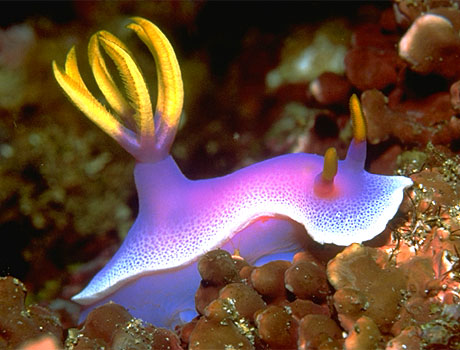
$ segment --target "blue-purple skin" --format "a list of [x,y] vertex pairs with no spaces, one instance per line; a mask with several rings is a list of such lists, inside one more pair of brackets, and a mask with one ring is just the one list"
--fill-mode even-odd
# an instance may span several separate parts
[[[149,133],[153,126],[137,138],[135,132],[122,126],[105,111],[83,86],[73,50],[68,54],[65,71],[53,63],[53,68],[56,78],[73,102],[132,154],[138,161],[134,170],[134,177],[139,198],[139,214],[122,245],[110,261],[73,300],[84,307],[81,320],[96,306],[113,301],[126,307],[131,314],[157,326],[170,328],[195,316],[194,295],[200,283],[200,277],[197,271],[197,259],[208,251],[219,248],[231,251],[238,249],[240,255],[252,264],[281,259],[290,259],[297,252],[306,249],[308,238],[305,231],[317,242],[346,245],[371,239],[383,231],[388,221],[395,215],[402,200],[404,188],[412,185],[410,178],[399,176],[387,176],[372,174],[364,170],[366,154],[365,127],[361,119],[362,132],[352,140],[345,160],[338,162],[337,174],[331,181],[321,178],[326,171],[325,161],[322,156],[304,153],[288,154],[254,164],[223,177],[191,181],[184,176],[168,152],[179,121],[156,110],[154,134]],[[170,43],[152,23],[140,18],[134,18],[136,32],[148,45],[159,39],[161,48]],[[123,59],[130,64],[129,53],[118,39],[103,31],[96,39],[117,55],[111,56],[114,61]],[[168,90],[170,66],[163,72],[160,64],[159,90],[162,99],[175,95]],[[148,96],[148,91],[132,83],[139,96]],[[165,63],[175,60],[174,52],[170,48]],[[85,110],[85,101],[89,101],[96,107]],[[102,58],[98,56],[94,62],[102,67]],[[179,90],[177,106],[183,107]],[[175,74],[175,86],[183,86]],[[97,42],[92,41],[93,57]],[[105,71],[101,68],[97,73],[104,77]],[[97,116],[91,116],[89,110],[96,110]],[[149,125],[142,117],[149,113],[140,114],[143,123]],[[164,111],[170,106],[164,103]]]
[[[288,257],[306,248],[306,233],[296,225],[291,225],[288,220],[300,223],[317,242],[344,245],[371,239],[384,230],[386,223],[395,215],[403,196],[403,189],[413,183],[408,177],[373,175],[363,169],[366,148],[364,143],[356,144],[352,142],[346,160],[340,161],[334,183],[336,193],[328,198],[318,197],[314,191],[315,177],[322,172],[323,160],[321,156],[302,153],[284,155],[249,166],[224,177],[193,181],[186,178],[170,156],[157,163],[137,163],[134,172],[139,198],[139,214],[121,247],[112,259],[73,300],[89,306],[84,315],[95,306],[112,300],[124,306],[134,315],[161,327],[170,327],[194,315],[194,295],[201,281],[196,268],[197,258],[214,248],[239,249],[240,255],[250,263],[256,263],[263,258],[264,262]],[[258,218],[274,217],[261,223]]]

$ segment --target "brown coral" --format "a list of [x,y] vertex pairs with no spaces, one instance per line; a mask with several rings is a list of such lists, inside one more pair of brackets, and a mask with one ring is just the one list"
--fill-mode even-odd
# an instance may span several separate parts
[[284,284],[284,275],[286,270],[291,266],[291,262],[278,260],[277,261],[273,261],[254,269],[251,274],[251,283],[254,289],[264,297],[267,301],[271,301],[279,299],[284,299],[286,291]]
[[109,348],[115,350],[131,349],[146,350],[150,349],[161,350],[159,349],[181,350],[179,338],[172,332],[168,330],[155,327],[149,324],[133,318],[122,306],[112,303],[108,303],[95,309],[90,312],[81,330],[71,333],[66,342],[67,345],[72,344],[74,350],[84,350],[98,348]]
[[350,93],[351,89],[351,85],[349,81],[344,77],[335,73],[329,72],[325,72],[311,82],[309,86],[310,91],[316,100],[320,103],[324,105],[338,104],[342,104],[346,103]]
[[394,137],[405,143],[416,143],[421,145],[425,145],[430,141],[435,144],[446,144],[460,137],[460,119],[454,117],[455,113],[451,107],[450,96],[448,92],[443,92],[432,95],[421,101],[408,101],[404,103],[398,103],[394,107],[390,106],[387,99],[383,93],[377,90],[366,90],[361,96],[362,107],[368,127],[368,139],[370,143],[376,144],[388,139],[390,137]]
[[389,265],[387,256],[384,252],[357,244],[352,244],[328,263],[327,270],[329,281],[337,291],[334,296],[334,302],[341,324],[347,331],[351,331],[356,321],[362,316],[370,317],[382,331],[389,332],[398,315],[403,296],[402,293],[406,286],[406,278],[402,271]]
[[346,338],[344,346],[344,350],[361,350],[378,349],[383,339],[379,330],[373,319],[366,316],[361,316],[356,322],[348,337]]
[[414,21],[409,29],[401,39],[399,43],[399,55],[410,64],[411,69],[422,74],[436,73],[450,79],[459,78],[460,70],[458,63],[458,58],[460,54],[460,37],[458,33],[460,26],[458,19],[460,16],[460,11],[453,8],[442,8],[420,16]]
[[234,300],[235,307],[239,314],[243,317],[251,321],[254,321],[254,313],[258,310],[264,308],[266,305],[261,296],[253,289],[247,285],[240,283],[233,283],[227,285],[219,291],[219,299],[230,299]]
[[190,336],[189,350],[213,349],[216,350],[236,349],[247,350],[254,349],[254,347],[246,337],[240,333],[237,327],[231,322],[224,323],[218,321],[210,320],[206,318],[202,318],[197,323]]
[[224,287],[226,284],[240,282],[241,280],[239,269],[245,265],[233,259],[231,255],[226,251],[218,249],[207,253],[201,257],[198,263],[198,270],[202,278],[202,282],[199,287],[195,295],[195,301],[196,307],[199,313],[204,314],[204,309],[210,302],[218,297],[220,289]]
[[271,305],[259,312],[256,317],[256,324],[258,328],[260,338],[273,349],[297,349],[298,325],[297,323],[286,309],[275,305]]
[[313,262],[301,261],[289,267],[285,273],[285,287],[291,292],[301,299],[310,299],[320,303],[324,301],[329,292],[329,287],[327,282],[327,278],[325,268]]
[[342,349],[340,339],[342,335],[342,331],[335,321],[325,315],[307,315],[301,319],[299,329],[299,349],[303,350],[316,349]]
[[61,325],[56,315],[52,313],[49,309],[36,305],[25,306],[25,297],[27,292],[25,287],[18,279],[11,277],[0,277],[0,348],[15,350],[24,342],[38,337],[44,335],[52,335],[59,343],[62,342],[63,334]]
[[347,53],[345,58],[346,74],[351,84],[360,90],[374,89],[383,89],[389,85],[393,85],[397,82],[400,61],[393,47],[396,42],[396,37],[393,35],[388,35],[382,34],[380,27],[376,24],[367,23],[354,31],[352,40],[353,46]]

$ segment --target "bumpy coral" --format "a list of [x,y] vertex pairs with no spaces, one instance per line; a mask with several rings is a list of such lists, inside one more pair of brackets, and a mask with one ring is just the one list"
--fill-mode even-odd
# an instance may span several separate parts
[[0,277],[0,347],[3,349],[9,349],[13,350],[17,349],[25,342],[44,335],[51,335],[60,344],[63,338],[63,331],[57,315],[45,308],[37,305],[25,306],[25,299],[27,291],[24,285],[17,279],[10,277]]
[[399,55],[410,64],[410,69],[422,74],[427,74],[434,73],[439,74],[449,79],[458,79],[460,74],[460,68],[458,68],[458,56],[460,53],[460,38],[458,34],[460,27],[460,11],[455,8],[437,8],[416,18],[409,29],[401,39],[399,43]]
[[349,81],[342,76],[338,74],[330,72],[325,72],[319,76],[310,83],[309,88],[311,93],[318,102],[324,105],[345,104],[350,93],[351,89],[351,85]]
[[265,297],[266,300],[271,301],[282,299],[285,299],[286,293],[284,282],[286,270],[291,266],[291,262],[278,260],[277,261],[273,261],[254,269],[251,274],[251,284],[258,293]]
[[259,331],[259,335],[262,341],[266,343],[270,348],[277,349],[296,349],[298,334],[298,325],[297,323],[287,309],[275,305],[271,305],[257,313],[255,321],[257,327]]
[[382,340],[382,336],[378,328],[373,319],[366,316],[361,316],[356,322],[353,327],[349,335],[345,341],[344,348],[346,350],[359,350],[376,349],[381,347]]
[[345,58],[346,72],[348,78],[352,85],[360,90],[375,89],[383,89],[390,85],[394,85],[397,80],[400,63],[397,54],[394,50],[397,38],[395,35],[383,35],[378,24],[366,24],[357,29],[353,34],[352,47],[347,53]]
[[19,350],[59,350],[59,346],[56,340],[53,336],[44,336],[37,339],[35,339],[25,342]]
[[74,350],[81,350],[99,348],[109,348],[114,350],[133,349],[145,350],[150,349],[161,350],[159,349],[181,350],[179,338],[172,332],[166,329],[156,328],[149,324],[145,324],[140,320],[133,319],[131,315],[122,307],[117,304],[109,303],[93,310],[88,316],[81,329],[72,331],[66,341],[66,346]]
[[311,261],[301,261],[294,264],[287,269],[285,273],[285,287],[299,299],[306,299],[313,300],[318,303],[321,303],[325,301],[326,297],[329,293],[329,288],[325,273],[325,269],[316,263]]
[[299,340],[298,345],[300,350],[315,349],[340,349],[342,348],[340,340],[342,335],[342,331],[335,321],[325,315],[320,315],[310,314],[301,319],[299,327]]
[[248,285],[241,283],[233,283],[227,285],[219,291],[219,300],[225,299],[233,301],[235,308],[239,315],[249,320],[250,321],[254,321],[254,315],[257,310],[264,308],[266,304],[258,293]]
[[451,106],[450,96],[448,92],[439,93],[432,95],[423,101],[401,103],[392,108],[383,93],[377,90],[367,90],[362,95],[362,107],[368,123],[368,138],[371,143],[379,143],[386,140],[390,137],[394,137],[405,143],[417,143],[424,145],[430,141],[435,144],[446,144],[460,137],[460,120],[454,116],[455,112]]
[[371,318],[382,331],[388,332],[397,317],[403,297],[403,292],[406,286],[406,278],[401,270],[395,268],[388,264],[388,257],[385,253],[375,249],[364,247],[358,244],[352,244],[328,263],[327,273],[330,282],[336,290],[334,297],[334,303],[342,327],[348,331],[352,331],[355,323],[363,316]]
[[205,318],[199,320],[196,325],[190,336],[188,350],[215,349],[235,349],[250,350],[254,348],[250,341],[245,336],[241,334],[236,326],[232,323],[225,323],[209,320]]

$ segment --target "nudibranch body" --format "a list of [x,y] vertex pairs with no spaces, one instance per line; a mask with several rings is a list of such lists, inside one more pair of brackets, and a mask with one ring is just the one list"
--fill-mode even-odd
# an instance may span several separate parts
[[[94,307],[112,300],[124,306],[134,315],[159,326],[169,327],[196,314],[194,307],[194,294],[201,280],[195,265],[199,256],[214,248],[238,249],[240,255],[251,263],[291,256],[306,247],[305,228],[310,236],[318,242],[346,245],[371,239],[382,231],[396,212],[402,200],[404,189],[413,183],[408,177],[369,174],[364,168],[366,154],[365,125],[357,97],[353,95],[350,104],[355,134],[345,160],[339,161],[334,149],[327,150],[325,157],[302,153],[283,155],[246,167],[226,176],[211,179],[191,181],[185,177],[169,154],[181,113],[183,94],[180,72],[172,47],[158,28],[147,20],[136,17],[128,27],[134,30],[149,48],[156,60],[158,79],[157,111],[153,113],[148,89],[141,72],[125,45],[108,32],[100,31],[92,37],[89,44],[89,58],[97,83],[117,117],[94,98],[79,75],[74,48],[69,51],[64,70],[53,63],[55,77],[68,96],[82,111],[137,159],[134,175],[139,198],[139,214],[121,247],[109,262],[73,300],[85,306],[83,317]],[[122,77],[129,103],[119,90],[109,72],[100,51],[100,45],[114,62]],[[132,131],[120,121],[133,115],[136,129]]]

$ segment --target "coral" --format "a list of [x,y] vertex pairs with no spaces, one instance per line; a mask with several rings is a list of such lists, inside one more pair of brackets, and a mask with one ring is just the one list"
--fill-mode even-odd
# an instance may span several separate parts
[[382,341],[382,337],[378,327],[373,320],[373,319],[366,316],[361,316],[356,322],[353,326],[353,328],[346,339],[344,345],[344,350],[358,350],[379,349]]
[[55,338],[52,336],[45,336],[32,340],[28,341],[22,344],[22,346],[18,349],[21,350],[59,350],[59,345]]
[[254,269],[251,274],[251,284],[256,291],[263,296],[266,301],[281,300],[285,298],[286,292],[284,282],[286,270],[291,266],[291,262],[278,260],[277,261],[273,261]]
[[11,277],[0,277],[0,348],[15,350],[24,342],[28,340],[33,340],[39,336],[48,335],[53,335],[58,343],[62,343],[63,333],[62,328],[57,316],[48,309],[37,305],[25,306],[25,299],[27,291],[24,285],[18,279]]
[[11,26],[10,28],[0,30],[0,109],[14,110],[18,109],[28,101],[28,90],[23,88],[26,83],[27,85],[28,75],[24,67],[28,62],[33,48],[36,44],[36,41],[34,29],[29,25],[24,23]]
[[230,299],[234,300],[234,304],[236,311],[238,311],[239,315],[249,320],[250,321],[254,321],[254,315],[256,311],[261,309],[265,307],[265,303],[260,295],[253,289],[249,286],[242,283],[231,283],[222,288],[219,293],[219,299]]
[[421,332],[419,336],[424,349],[435,349],[444,347],[450,349],[458,349],[460,345],[460,328],[459,305],[443,305],[441,317],[435,319],[420,326]]
[[443,76],[449,79],[458,79],[460,74],[460,70],[457,63],[460,52],[460,38],[458,34],[460,27],[460,10],[453,8],[438,8],[416,18],[409,29],[401,39],[399,43],[399,55],[410,64],[411,69],[421,74],[426,74],[435,73]]
[[217,250],[212,250],[201,257],[198,262],[198,270],[201,276],[202,281],[195,295],[195,302],[197,311],[201,314],[205,314],[205,308],[210,302],[218,297],[220,291],[226,284],[240,282],[241,280],[237,266],[237,261],[235,261],[227,251],[219,249]]
[[342,327],[348,331],[352,330],[355,324],[362,315],[371,318],[382,332],[389,332],[398,315],[403,296],[403,291],[406,286],[406,278],[402,271],[388,264],[388,257],[384,252],[357,244],[352,244],[328,263],[327,272],[329,281],[335,289],[334,304]]
[[325,315],[317,315],[311,314],[301,318],[299,325],[299,349],[303,350],[314,349],[340,349],[342,348],[340,340],[342,333],[341,329],[334,320]]
[[310,300],[296,299],[287,305],[294,318],[299,322],[304,316],[309,315],[319,315],[330,316],[329,308],[325,305],[320,305],[316,304]]
[[[434,252],[440,253],[437,249],[445,250],[455,257],[459,242],[458,237],[455,233],[459,226],[459,211],[460,187],[459,178],[460,170],[458,166],[459,156],[452,153],[444,148],[434,146],[430,143],[423,152],[418,155],[419,162],[408,164],[407,160],[401,164],[401,172],[413,173],[413,178],[417,185],[414,186],[410,210],[411,218],[407,223],[394,232],[397,241],[402,241],[419,251],[428,242],[438,243],[435,251],[428,246],[424,249],[430,258]],[[440,269],[438,275],[444,273]]]
[[368,129],[368,139],[370,143],[376,144],[386,140],[390,137],[394,137],[405,143],[417,143],[421,145],[426,145],[429,141],[435,144],[446,144],[460,137],[460,120],[456,117],[451,105],[449,92],[441,92],[430,96],[426,99],[422,101],[410,101],[398,104],[394,107],[389,106],[388,100],[383,93],[377,90],[366,90],[361,96],[363,112],[366,118]]
[[458,256],[460,241],[456,233],[459,228],[458,156],[441,147],[430,144],[418,158],[423,161],[414,166],[403,166],[401,171],[412,172],[416,185],[412,197],[409,212],[410,217],[407,223],[394,231],[395,244],[390,246],[393,258],[408,277],[407,291],[399,319],[391,330],[395,334],[400,334],[394,342],[408,342],[406,334],[416,334],[416,344],[422,344],[423,349],[433,349],[443,347],[455,348],[459,341],[454,335],[458,326],[459,277]]
[[297,349],[298,325],[286,308],[275,305],[272,305],[263,309],[257,313],[255,321],[261,340],[268,344],[270,348],[277,349]]
[[402,331],[399,335],[394,338],[387,343],[386,350],[400,350],[404,349],[411,350],[417,350],[421,348],[421,340],[420,336],[422,331],[417,327],[408,327]]
[[66,341],[66,347],[76,350],[82,350],[98,348],[109,348],[114,350],[133,349],[145,350],[150,349],[160,350],[162,349],[181,350],[179,338],[172,332],[165,329],[157,328],[138,320],[134,319],[123,307],[113,303],[108,303],[97,308],[90,312],[87,318],[79,330],[73,330],[69,335]]
[[254,349],[254,347],[246,337],[240,333],[237,327],[232,323],[226,323],[218,322],[202,318],[197,323],[190,336],[189,350],[212,349],[218,350],[233,349],[240,349],[244,350]]
[[451,85],[450,90],[450,100],[452,107],[457,113],[460,112],[460,81],[457,81]]
[[394,50],[397,38],[393,35],[383,35],[378,24],[365,24],[353,32],[352,47],[346,54],[345,59],[346,74],[351,84],[360,90],[377,89],[382,89],[388,86],[396,84],[400,64],[397,54]]
[[335,73],[329,72],[325,72],[312,81],[309,86],[310,91],[314,98],[320,103],[324,105],[342,104],[346,103],[350,94],[351,89],[351,85],[349,81],[344,77]]
[[231,256],[227,251],[218,249],[210,251],[201,257],[198,263],[198,270],[203,280],[208,284],[218,286],[222,286],[226,284],[240,281],[239,271],[237,268],[235,260],[233,260]]
[[[33,287],[30,291],[38,294],[39,288],[46,288],[45,281],[52,278],[59,285],[68,273],[63,265],[75,263],[101,253],[99,243],[109,247],[117,242],[117,232],[121,237],[127,230],[131,221],[131,209],[127,204],[133,189],[130,177],[131,170],[121,159],[115,160],[114,154],[105,149],[97,132],[89,131],[82,136],[78,136],[78,130],[68,130],[59,125],[43,127],[19,127],[10,144],[13,155],[0,161],[0,229],[4,235],[11,235],[11,244],[8,253],[2,253],[3,257],[15,254],[21,256],[8,262],[12,273],[21,276],[27,276]],[[60,287],[47,296],[55,297]],[[83,249],[78,249],[82,243],[90,241]]]
[[325,268],[311,261],[301,261],[294,264],[285,271],[285,285],[286,289],[293,293],[297,298],[313,300],[318,303],[324,302],[329,292],[329,288]]

